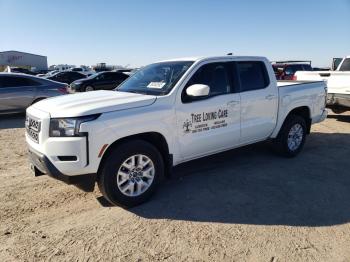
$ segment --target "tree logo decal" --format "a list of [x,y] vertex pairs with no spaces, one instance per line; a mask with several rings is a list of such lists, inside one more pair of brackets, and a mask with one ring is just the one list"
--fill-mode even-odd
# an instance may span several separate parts
[[183,126],[184,131],[185,133],[189,133],[191,131],[190,128],[191,126],[192,128],[192,122],[187,119],[184,123]]

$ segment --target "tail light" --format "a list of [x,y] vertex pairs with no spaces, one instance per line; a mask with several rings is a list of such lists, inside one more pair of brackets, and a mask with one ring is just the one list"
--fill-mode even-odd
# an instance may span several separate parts
[[297,75],[294,74],[292,77],[293,82],[294,81],[297,81]]
[[68,86],[65,86],[61,88],[58,88],[58,91],[63,94],[68,94]]

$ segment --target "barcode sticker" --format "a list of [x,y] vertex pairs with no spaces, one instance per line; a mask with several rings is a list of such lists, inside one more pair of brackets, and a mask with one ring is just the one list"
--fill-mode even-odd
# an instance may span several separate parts
[[161,82],[150,82],[147,86],[149,88],[160,89],[167,83]]

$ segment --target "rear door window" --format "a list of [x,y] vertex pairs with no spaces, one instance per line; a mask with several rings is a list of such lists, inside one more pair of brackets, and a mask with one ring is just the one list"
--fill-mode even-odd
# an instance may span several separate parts
[[81,74],[77,72],[70,72],[69,77],[72,81],[74,81],[80,79],[85,78],[85,75]]
[[0,76],[0,87],[24,87],[33,86],[37,86],[41,85],[40,82],[28,78],[22,77],[6,76],[2,76],[1,78]]
[[66,72],[63,72],[59,73],[54,76],[53,77],[54,81],[55,80],[66,82],[69,81],[69,74]]
[[104,76],[104,80],[109,81],[113,81],[117,79],[116,74],[114,73],[105,73]]
[[264,63],[260,61],[243,61],[241,62],[237,62],[237,68],[240,80],[241,88],[241,92],[256,90],[266,88],[269,84],[269,77]]

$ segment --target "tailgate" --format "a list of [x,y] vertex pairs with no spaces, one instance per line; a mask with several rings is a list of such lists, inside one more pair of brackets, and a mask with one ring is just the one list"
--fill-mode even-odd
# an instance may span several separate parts
[[332,71],[324,71],[306,72],[298,71],[300,72],[296,72],[296,74],[297,80],[306,81],[311,81],[309,80],[316,81],[325,81],[327,84],[328,89],[328,93],[333,93],[350,94],[350,72]]

